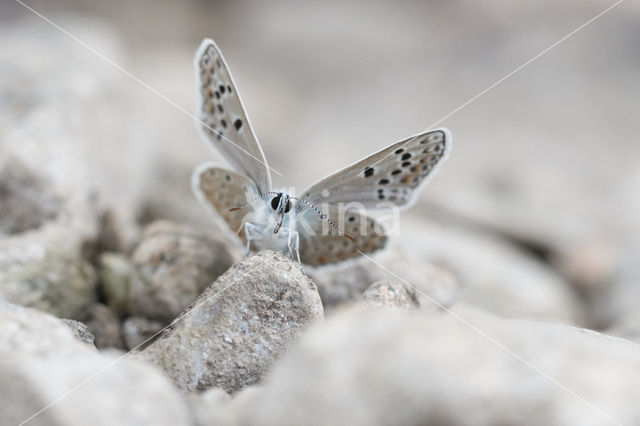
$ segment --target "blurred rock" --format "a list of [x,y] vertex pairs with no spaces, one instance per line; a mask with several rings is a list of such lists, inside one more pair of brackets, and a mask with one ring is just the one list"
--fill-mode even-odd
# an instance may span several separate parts
[[[455,303],[465,303],[480,309],[502,316],[551,320],[579,324],[584,322],[584,313],[579,299],[570,285],[544,263],[514,245],[494,236],[469,229],[461,229],[440,223],[429,222],[409,214],[404,214],[401,222],[402,230],[395,242],[417,258],[443,267],[455,274],[460,284]],[[399,277],[403,277],[403,269],[397,269]]]
[[[640,395],[640,385],[632,372],[640,368],[640,347],[625,341],[585,330],[559,325],[496,318],[471,312],[458,312],[471,326],[447,313],[422,312],[409,315],[400,312],[353,310],[337,314],[307,332],[301,339],[273,368],[259,392],[232,400],[225,417],[243,425],[324,425],[345,424],[354,425],[423,424],[488,425],[504,424],[515,425],[601,425],[608,424],[614,419],[622,424],[634,424],[639,417],[635,401]],[[613,397],[612,389],[626,398]]]
[[87,345],[96,348],[94,343],[95,337],[90,331],[88,327],[83,323],[76,321],[67,319],[63,319],[65,324],[70,327],[76,337],[81,341]]
[[51,355],[67,356],[77,352],[88,354],[95,353],[95,349],[91,350],[88,346],[75,336],[74,332],[64,321],[53,316],[34,309],[22,307],[0,299],[0,359],[12,360],[24,356],[35,356],[44,358]]
[[120,316],[125,315],[129,310],[129,304],[131,281],[134,272],[134,268],[131,262],[126,256],[116,253],[105,252],[100,255],[98,259],[98,272],[101,289],[106,305],[115,313]]
[[381,280],[389,280],[397,282],[401,278],[417,289],[418,299],[426,299],[422,306],[426,309],[438,309],[438,305],[448,306],[455,300],[458,289],[457,279],[445,269],[411,255],[404,250],[395,245],[371,259],[363,258],[341,264],[319,268],[308,268],[307,273],[317,284],[325,309],[329,310],[341,304],[358,300],[370,285]]
[[[9,235],[0,242],[0,292],[13,302],[47,311],[60,317],[84,321],[96,298],[95,274],[87,259],[87,247],[96,246],[100,231],[100,213],[104,208],[100,200],[101,176],[99,172],[108,157],[122,159],[121,151],[111,152],[109,156],[97,154],[113,149],[114,130],[123,127],[115,124],[116,113],[113,69],[87,60],[86,51],[79,50],[68,43],[68,37],[61,33],[51,32],[29,19],[4,24],[0,29],[0,115],[0,204],[2,208],[0,235]],[[117,56],[108,31],[95,25],[89,25],[75,34],[111,58]],[[91,119],[85,115],[90,110]]]
[[125,345],[128,350],[138,349],[137,347],[143,343],[146,345],[146,341],[155,335],[159,331],[163,328],[163,324],[157,321],[148,320],[148,319],[140,317],[129,317],[124,321],[122,326]]
[[166,425],[191,425],[185,405],[169,382],[162,374],[152,367],[130,359],[121,359],[120,354],[99,354],[75,337],[72,331],[63,321],[42,312],[0,302],[0,391],[2,406],[0,413],[0,425],[20,424],[25,421],[34,425],[136,425],[143,424]]
[[418,308],[419,304],[415,290],[403,283],[389,280],[381,280],[371,285],[364,293],[357,305],[363,307],[384,308],[411,309]]
[[[194,426],[224,425],[233,423],[228,420],[222,420],[227,413],[227,407],[233,398],[223,390],[219,388],[212,388],[203,392],[191,393],[185,394],[184,398],[189,407],[190,412],[194,420]],[[242,391],[241,395],[248,391],[251,387]]]
[[90,318],[86,325],[95,337],[95,345],[98,349],[111,348],[124,349],[124,345],[121,331],[120,322],[116,315],[106,306],[101,304],[95,304],[90,311]]
[[135,276],[131,283],[130,300],[131,314],[159,321],[167,324],[179,314],[212,282],[232,265],[236,259],[234,253],[226,244],[203,231],[165,221],[160,221],[148,226],[132,255],[132,261],[135,267]]
[[0,205],[2,205],[2,214],[0,218],[0,234],[15,234],[38,228],[44,223],[53,220],[59,214],[61,201],[59,197],[54,193],[41,176],[36,174],[34,170],[30,170],[19,160],[11,160],[0,161]]
[[142,353],[142,357],[162,367],[178,388],[189,391],[220,387],[230,393],[236,392],[246,386],[259,382],[271,365],[293,341],[305,327],[323,318],[323,309],[315,284],[303,274],[298,264],[283,256],[270,251],[262,251],[248,258],[233,267],[209,286],[197,300],[181,316],[177,318],[166,332]]
[[615,244],[605,241],[600,240],[596,241],[582,241],[565,248],[559,253],[553,256],[552,263],[555,268],[573,285],[582,293],[587,295],[591,292],[597,293],[606,287],[607,283],[611,283],[614,277],[616,267],[621,258],[621,254],[615,250]]
[[640,298],[640,244],[626,249],[626,255],[621,258],[611,281],[611,285],[596,293],[598,297],[593,299],[591,306],[594,317],[598,320],[596,324],[607,328],[613,334],[638,341],[640,336],[640,314],[638,308],[638,302]]
[[81,256],[80,241],[74,233],[64,226],[50,224],[38,230],[0,239],[0,291],[10,302],[39,309],[53,314],[59,317],[83,320],[87,318],[89,308],[96,302],[96,275],[93,269]]

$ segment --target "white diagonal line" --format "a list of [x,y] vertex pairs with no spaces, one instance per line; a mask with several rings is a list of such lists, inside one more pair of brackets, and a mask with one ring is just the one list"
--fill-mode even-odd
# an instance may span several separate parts
[[402,278],[363,252],[358,250],[359,253],[406,285],[412,288],[417,292],[429,299],[433,303],[476,332],[518,360],[549,381],[570,394],[601,415],[606,418],[614,424],[621,425],[620,423],[596,406],[546,373],[541,370],[533,364],[520,356],[481,329],[471,323],[461,316],[443,305],[436,300]]
[[171,326],[174,325],[180,321],[187,315],[203,304],[214,298],[236,283],[248,274],[262,266],[274,258],[275,258],[276,254],[272,256],[249,270],[232,282],[216,293],[206,298],[181,314],[175,320],[152,335],[121,356],[112,361],[105,366],[62,394],[53,401],[26,419],[21,422],[18,426],[22,426],[43,412],[59,402],[73,392],[104,372],[139,348]]
[[[425,129],[425,132],[436,127],[445,120],[458,112],[488,92],[547,53],[551,50],[607,13],[624,1],[625,0],[620,0],[608,7],[586,22],[534,56],[530,59],[516,68],[512,71],[453,110],[435,122]],[[388,154],[368,167],[373,167],[392,154]],[[402,147],[414,140],[412,139],[399,147]]]
[[34,14],[87,49],[94,54],[141,85],[146,88],[183,113],[195,120],[209,130],[217,134],[222,138],[272,171],[277,175],[282,176],[282,174],[266,164],[260,159],[256,157],[243,148],[226,137],[221,133],[211,127],[171,99],[166,96],[107,57],[46,17],[31,7],[20,0],[15,1]]

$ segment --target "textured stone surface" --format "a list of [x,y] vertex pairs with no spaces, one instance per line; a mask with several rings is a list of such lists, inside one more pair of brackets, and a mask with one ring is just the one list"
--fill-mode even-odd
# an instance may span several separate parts
[[165,221],[153,223],[146,228],[141,240],[137,245],[132,255],[132,259],[135,269],[135,278],[131,281],[130,308],[132,314],[168,323],[187,307],[205,288],[232,265],[235,259],[225,243],[199,230]]
[[381,280],[371,285],[363,294],[357,306],[376,308],[388,308],[407,309],[418,308],[420,305],[414,288],[400,282],[389,280]]
[[241,425],[331,425],[338,424],[361,425],[416,425],[433,424],[486,426],[500,424],[520,425],[565,424],[598,425],[612,424],[612,419],[623,424],[636,424],[640,419],[635,401],[640,397],[640,386],[634,374],[640,366],[640,346],[591,331],[559,325],[496,318],[465,311],[456,313],[487,336],[447,313],[407,313],[378,310],[353,310],[334,315],[324,323],[309,331],[292,350],[276,364],[259,391],[245,397],[241,393],[223,415]]
[[323,318],[323,310],[315,284],[303,274],[298,264],[283,256],[270,251],[263,251],[234,266],[207,288],[199,298],[171,326],[165,334],[140,354],[146,359],[159,365],[180,389],[191,391],[219,387],[230,393],[235,392],[247,385],[259,382],[271,365],[307,326]]
[[32,419],[26,424],[41,425],[79,426],[88,424],[101,425],[133,425],[146,424],[169,425],[190,425],[190,419],[185,405],[171,384],[159,371],[148,365],[129,359],[122,359],[119,353],[99,354],[74,336],[73,331],[61,320],[36,310],[0,302],[0,399],[2,406],[0,413],[0,425],[16,425],[28,419],[51,403],[55,403]]
[[84,323],[72,320],[67,319],[63,319],[64,323],[71,328],[74,334],[79,340],[88,345],[95,348],[95,337]]

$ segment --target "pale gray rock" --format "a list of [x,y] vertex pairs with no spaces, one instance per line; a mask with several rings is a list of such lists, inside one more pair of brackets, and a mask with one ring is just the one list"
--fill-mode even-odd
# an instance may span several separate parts
[[401,282],[389,280],[381,280],[371,285],[363,294],[357,305],[362,307],[373,308],[413,309],[420,307],[415,289]]
[[[114,111],[113,72],[94,62],[87,62],[86,53],[69,46],[67,36],[59,32],[51,33],[33,21],[9,20],[0,27],[0,63],[4,64],[0,76],[0,204],[2,211],[0,222],[0,235],[6,236],[0,243],[0,292],[13,302],[37,308],[63,318],[85,320],[88,308],[96,301],[95,274],[85,256],[85,248],[96,245],[100,229],[100,213],[103,209],[99,197],[99,176],[104,152],[113,149],[114,130],[123,127],[112,122],[110,126],[103,125],[115,114],[107,114],[103,108]],[[112,58],[117,57],[110,35],[97,25],[88,25],[75,34]],[[43,64],[56,64],[50,67],[43,74]],[[110,157],[123,157],[117,150]]]
[[95,337],[90,331],[88,327],[84,323],[68,319],[63,319],[64,323],[71,328],[75,336],[83,342],[91,347],[95,347],[94,340],[95,342]]
[[259,382],[271,365],[298,336],[303,329],[323,318],[323,309],[315,284],[303,274],[299,265],[280,254],[264,250],[248,258],[233,267],[214,282],[203,293],[181,316],[177,318],[166,332],[142,353],[142,357],[162,367],[178,388],[189,391],[220,387],[230,393],[236,392],[245,386]]
[[10,303],[0,298],[0,348],[0,355],[2,359],[9,360],[23,356],[35,356],[44,358],[50,355],[66,356],[77,352],[84,353],[94,353],[95,349],[91,350],[88,346],[75,336],[71,328],[62,320],[38,310],[24,307]]
[[395,311],[357,309],[335,314],[325,322],[308,331],[301,339],[274,367],[258,392],[232,401],[224,417],[242,425],[389,425],[422,425],[427,424],[485,426],[500,424],[521,425],[605,425],[616,421],[622,424],[636,424],[640,419],[636,401],[640,396],[640,385],[634,372],[640,368],[640,346],[591,331],[561,325],[497,318],[467,310],[457,311],[458,318],[448,313],[419,312],[411,314]]
[[113,311],[103,304],[95,304],[90,310],[87,326],[91,332],[95,337],[94,343],[98,349],[113,348],[124,349],[124,346],[120,321]]
[[[456,295],[456,303],[464,303],[501,316],[550,320],[578,324],[583,323],[585,315],[579,298],[571,286],[546,264],[523,251],[517,246],[487,233],[476,232],[470,229],[464,230],[440,223],[430,222],[410,214],[403,214],[400,233],[394,241],[419,260],[433,263],[453,272],[458,280],[459,289]],[[397,273],[402,277],[402,269]]]
[[595,294],[599,297],[592,302],[592,311],[599,324],[607,328],[613,334],[640,342],[640,314],[638,310],[638,302],[640,298],[640,244],[633,247],[628,248],[626,256],[622,257],[620,262],[617,266],[611,284]]
[[140,317],[130,317],[123,321],[122,330],[124,340],[126,348],[130,350],[138,349],[139,344],[143,346],[150,342],[156,333],[157,333],[162,329],[163,325],[162,322],[150,320]]
[[[228,424],[232,424],[232,420],[223,417],[228,414],[228,406],[232,399],[230,395],[220,388],[212,388],[202,392],[185,393],[184,398],[189,407],[189,410],[194,420],[194,426],[224,425]],[[253,386],[242,390],[241,395],[253,388]]]
[[317,268],[308,268],[307,272],[317,285],[324,304],[325,309],[329,310],[344,303],[357,301],[372,283],[382,280],[389,280],[397,282],[402,282],[409,287],[413,288],[425,309],[438,309],[443,306],[449,306],[455,301],[458,289],[458,285],[456,277],[446,269],[424,260],[417,258],[395,244],[387,250],[369,259],[363,257],[353,261],[348,261],[341,264]]
[[30,169],[18,159],[6,159],[0,162],[0,204],[2,208],[2,215],[0,215],[0,235],[18,234],[25,231],[39,228],[43,224],[56,218],[59,213],[61,202],[60,198],[35,171]]
[[204,231],[165,221],[160,221],[147,226],[132,255],[132,260],[136,273],[130,284],[130,310],[133,315],[168,323],[184,310],[205,288],[233,264],[236,258],[225,243]]
[[15,425],[28,420],[29,425],[128,425],[150,424],[161,425],[191,425],[186,406],[171,384],[157,369],[138,361],[122,357],[120,353],[100,354],[78,339],[64,321],[36,310],[5,303],[0,303],[0,399],[2,406],[0,413],[0,425]]

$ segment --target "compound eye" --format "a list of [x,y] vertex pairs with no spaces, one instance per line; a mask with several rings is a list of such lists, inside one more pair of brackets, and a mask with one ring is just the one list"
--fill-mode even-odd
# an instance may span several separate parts
[[271,202],[271,206],[274,211],[277,210],[278,207],[280,202],[281,196],[282,195],[278,195],[272,199]]
[[285,213],[287,213],[291,210],[292,206],[292,205],[291,201],[287,201],[287,203],[285,209]]

